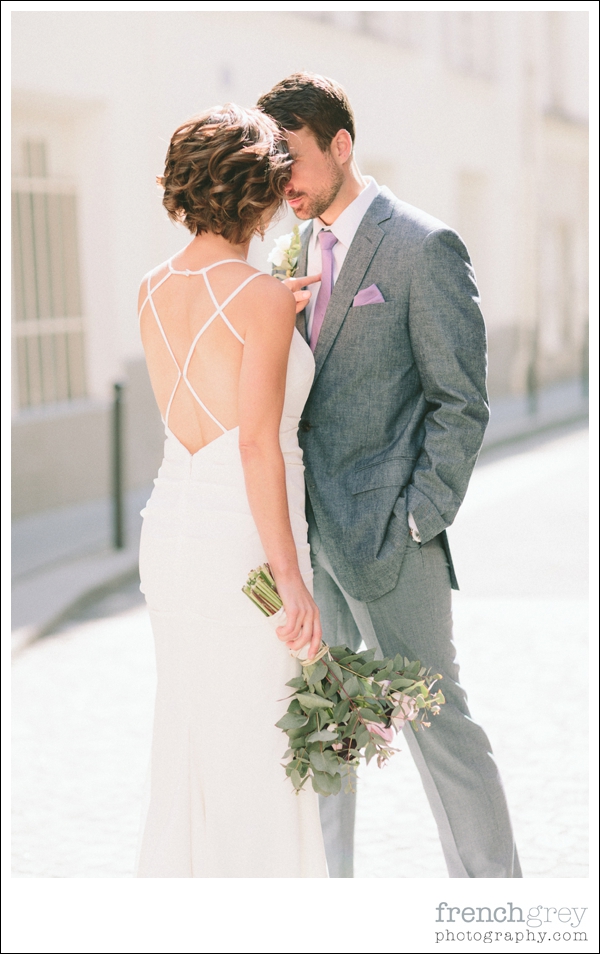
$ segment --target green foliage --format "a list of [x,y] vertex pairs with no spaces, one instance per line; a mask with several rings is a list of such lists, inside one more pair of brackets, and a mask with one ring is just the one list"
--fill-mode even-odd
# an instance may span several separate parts
[[289,710],[276,724],[276,726],[284,730],[299,728],[307,724],[308,720],[309,719],[305,716]]
[[[417,661],[412,661],[399,654],[393,659],[376,660],[374,650],[355,653],[345,646],[329,647],[323,644],[315,660],[303,663],[302,675],[289,680],[286,685],[293,690],[286,714],[275,724],[288,735],[289,747],[284,757],[286,773],[296,791],[300,790],[310,777],[314,790],[323,795],[338,794],[343,783],[346,791],[351,791],[357,768],[363,758],[369,763],[375,756],[380,767],[396,752],[380,732],[390,735],[390,728],[399,731],[409,720],[415,728],[429,726],[427,718],[438,713],[445,700],[441,691],[431,692],[440,676],[433,676]],[[251,572],[243,591],[265,615],[272,616],[283,606],[269,564],[264,564]],[[288,277],[294,273],[300,246],[299,232],[295,225],[284,259]]]
[[326,796],[352,790],[356,771],[363,759],[367,764],[375,757],[381,767],[397,751],[369,725],[398,730],[409,720],[414,728],[428,726],[427,718],[438,713],[445,700],[440,690],[431,691],[439,676],[432,676],[421,664],[398,655],[393,659],[375,660],[373,649],[355,654],[345,646],[323,647],[323,656],[315,662],[304,663],[302,674],[286,683],[293,691],[287,712],[277,724],[288,736],[290,746],[286,753],[286,773],[297,793],[310,778],[314,791]]

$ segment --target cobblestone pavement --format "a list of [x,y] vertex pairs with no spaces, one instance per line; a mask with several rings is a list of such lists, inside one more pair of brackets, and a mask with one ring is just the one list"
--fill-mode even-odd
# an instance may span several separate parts
[[[456,642],[473,715],[489,732],[505,783],[526,878],[587,876],[586,723],[583,674],[587,672],[587,542],[586,483],[587,432],[576,430],[553,438],[527,443],[509,455],[490,454],[477,466],[467,499],[449,535],[462,588],[454,603]],[[14,875],[27,878],[126,878],[132,875],[150,740],[154,682],[153,648],[147,616],[136,588],[128,587],[98,603],[88,614],[25,650],[13,665],[14,783]],[[435,828],[407,747],[400,742],[401,752],[381,771],[373,766],[362,772],[357,823],[357,878],[447,877]]]

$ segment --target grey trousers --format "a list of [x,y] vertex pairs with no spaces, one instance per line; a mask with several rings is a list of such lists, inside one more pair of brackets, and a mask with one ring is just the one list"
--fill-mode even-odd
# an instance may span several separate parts
[[[404,734],[419,771],[437,826],[450,878],[522,878],[501,778],[486,734],[470,717],[465,692],[461,686],[452,637],[451,589],[446,555],[438,538],[422,546],[410,540],[396,588],[381,598],[365,604],[349,596],[337,581],[312,516],[309,511],[309,535],[314,572],[315,598],[321,612],[325,641],[332,645],[347,645],[356,650],[362,641],[383,656],[405,655],[442,674],[441,688],[447,701],[428,729],[416,733],[409,725]],[[320,797],[321,818],[330,876],[353,878],[353,852],[356,794]]]

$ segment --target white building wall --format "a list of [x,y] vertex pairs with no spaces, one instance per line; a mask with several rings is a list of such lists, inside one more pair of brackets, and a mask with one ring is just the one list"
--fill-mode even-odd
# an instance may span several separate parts
[[[180,122],[209,105],[229,100],[249,105],[277,81],[298,68],[329,74],[345,85],[356,112],[358,164],[402,198],[441,218],[464,234],[478,275],[490,338],[492,393],[520,392],[525,388],[532,360],[540,381],[577,373],[585,326],[587,45],[587,13],[447,12],[301,14],[273,12],[210,12],[30,12],[13,14],[14,145],[17,156],[22,137],[47,137],[53,175],[75,178],[79,195],[81,255],[87,341],[87,375],[90,400],[105,407],[113,384],[143,358],[137,329],[136,298],[140,276],[187,242],[187,233],[168,222],[155,184],[171,133]],[[24,436],[29,425],[39,428],[39,417],[29,412],[16,418],[24,469],[38,468],[39,474],[17,508],[21,512],[69,501],[43,491],[43,475],[49,468],[34,460],[36,444]],[[572,260],[562,279],[575,303],[566,319],[557,315],[556,269],[550,263],[565,253]],[[159,438],[148,437],[148,455],[139,457],[133,434],[131,483],[150,478]],[[156,421],[147,391],[136,401],[141,419]],[[252,260],[265,266],[271,238],[252,249]],[[137,369],[133,375],[143,389],[144,378]],[[544,321],[556,330],[542,333]],[[277,230],[289,228],[290,217]]]

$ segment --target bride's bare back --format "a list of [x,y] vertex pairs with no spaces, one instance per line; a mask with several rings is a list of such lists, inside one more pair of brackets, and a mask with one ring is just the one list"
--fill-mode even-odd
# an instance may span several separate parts
[[224,433],[237,427],[239,422],[239,384],[245,336],[255,297],[244,290],[256,279],[263,278],[269,284],[272,280],[240,259],[224,259],[193,269],[183,267],[186,257],[184,253],[156,269],[145,278],[140,289],[140,330],[153,390],[165,425],[190,454],[194,454]]

